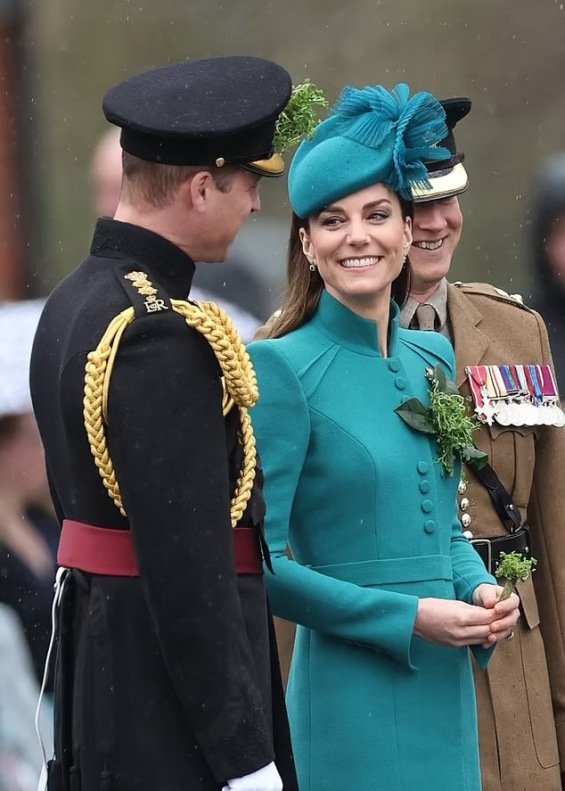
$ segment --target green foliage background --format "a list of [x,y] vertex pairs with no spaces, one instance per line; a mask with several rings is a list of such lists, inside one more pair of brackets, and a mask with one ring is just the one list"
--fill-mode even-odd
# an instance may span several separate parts
[[[29,101],[33,103],[36,138],[32,160],[41,195],[42,232],[37,274],[45,291],[84,256],[92,225],[88,175],[89,159],[96,139],[106,126],[100,107],[104,90],[130,73],[183,59],[223,54],[248,53],[270,57],[287,66],[296,83],[308,77],[323,87],[332,101],[346,83],[361,85],[380,82],[390,87],[403,80],[416,89],[428,89],[442,97],[467,94],[474,102],[472,113],[457,130],[471,179],[471,188],[462,200],[465,216],[464,236],[453,273],[456,279],[487,279],[504,288],[528,296],[532,281],[527,240],[530,188],[533,175],[545,156],[565,146],[565,99],[563,87],[565,14],[563,3],[552,0],[382,0],[231,0],[96,0],[42,0],[31,5],[27,27]],[[263,213],[286,222],[288,215],[284,179],[277,184],[264,183]]]

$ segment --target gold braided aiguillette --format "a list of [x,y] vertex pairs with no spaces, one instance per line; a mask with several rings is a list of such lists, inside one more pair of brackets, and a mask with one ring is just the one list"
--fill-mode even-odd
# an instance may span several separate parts
[[[256,445],[248,409],[256,404],[258,397],[256,376],[248,354],[238,333],[232,322],[224,311],[212,302],[191,303],[180,300],[170,300],[173,310],[183,316],[187,324],[202,334],[211,346],[223,373],[224,396],[222,406],[225,416],[235,404],[239,407],[240,424],[237,436],[243,449],[243,462],[231,503],[231,523],[234,528],[243,516],[251,495],[255,476],[256,460]],[[108,450],[105,429],[108,422],[108,394],[112,371],[121,338],[125,330],[135,317],[134,307],[130,307],[119,314],[111,321],[95,350],[88,354],[85,370],[85,380],[83,410],[84,422],[92,455],[109,495],[122,514],[126,516],[116,475]]]

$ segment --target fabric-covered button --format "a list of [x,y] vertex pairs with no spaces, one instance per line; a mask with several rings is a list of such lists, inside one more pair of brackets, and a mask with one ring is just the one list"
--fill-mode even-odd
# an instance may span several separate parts
[[390,371],[395,373],[399,371],[400,369],[400,364],[399,360],[395,358],[391,358],[388,362],[388,366]]
[[431,500],[427,499],[422,501],[421,506],[421,510],[425,513],[431,513],[433,509],[433,503]]
[[417,469],[419,473],[423,475],[427,473],[429,469],[429,464],[425,461],[419,461],[417,464]]
[[435,529],[435,522],[432,520],[427,520],[424,524],[424,530],[427,534],[431,534],[434,533]]
[[406,386],[406,379],[400,376],[395,379],[395,384],[396,388],[400,390],[404,390]]
[[430,486],[429,482],[430,481],[424,480],[420,482],[419,486],[419,490],[422,494],[426,494],[430,491]]

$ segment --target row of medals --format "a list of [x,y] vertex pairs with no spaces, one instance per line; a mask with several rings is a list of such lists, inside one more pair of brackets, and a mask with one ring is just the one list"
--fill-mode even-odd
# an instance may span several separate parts
[[[549,366],[535,366],[543,369],[551,384],[555,397],[543,395],[539,396],[524,389],[517,393],[506,394],[498,396],[488,391],[486,383],[479,378],[478,374],[482,369],[478,366],[472,366],[465,368],[468,378],[475,405],[475,412],[481,421],[491,426],[494,421],[503,426],[531,426],[540,425],[565,426],[565,415],[558,402],[554,376]],[[484,366],[482,370],[492,368],[497,366]],[[520,369],[525,366],[515,366]]]
[[[520,426],[549,425],[561,427],[565,425],[565,414],[555,401],[544,401],[537,405],[525,399],[518,401],[493,401],[492,406],[494,419],[502,426]],[[476,407],[475,410],[481,420],[481,407]]]

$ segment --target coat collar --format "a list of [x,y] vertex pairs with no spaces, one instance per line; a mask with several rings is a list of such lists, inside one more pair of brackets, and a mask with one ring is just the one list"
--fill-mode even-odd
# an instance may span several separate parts
[[447,297],[447,306],[452,334],[453,345],[456,353],[457,381],[458,389],[466,380],[465,367],[480,364],[490,344],[490,338],[481,331],[479,326],[483,318],[480,312],[461,290],[452,284],[448,284]]
[[[339,345],[361,353],[380,357],[378,329],[376,322],[362,317],[348,308],[323,289],[316,312],[313,317],[313,321],[326,336]],[[389,325],[388,356],[393,356],[397,348],[400,312],[396,304],[391,300]]]
[[436,330],[449,337],[447,326],[447,282],[444,277],[440,282],[436,290],[423,303],[415,299],[409,295],[401,309],[400,326],[406,329],[419,329],[416,313],[418,308],[421,304],[428,304],[432,306],[436,312],[437,317]]
[[98,219],[91,247],[91,254],[98,257],[121,260],[124,255],[131,259],[132,265],[137,265],[142,269],[150,267],[151,272],[157,279],[159,285],[164,288],[172,298],[187,299],[195,270],[195,264],[179,247],[163,237],[149,230],[132,224],[111,219]]

